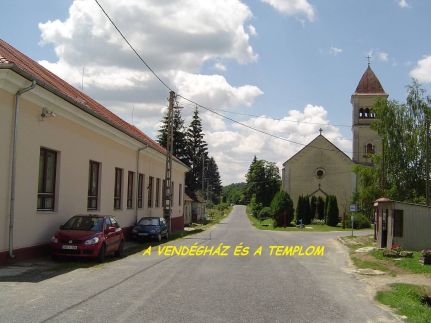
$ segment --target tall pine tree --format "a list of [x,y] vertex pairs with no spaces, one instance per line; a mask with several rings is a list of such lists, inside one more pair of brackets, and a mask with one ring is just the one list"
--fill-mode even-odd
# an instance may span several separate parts
[[198,109],[196,108],[191,122],[188,128],[186,133],[187,149],[187,154],[191,171],[188,172],[186,176],[186,189],[187,193],[193,193],[201,189],[202,189],[203,179],[203,168],[208,162],[208,155],[207,144],[204,139],[204,135],[202,128],[201,120],[199,116]]
[[210,157],[207,164],[205,175],[207,181],[206,182],[208,194],[207,198],[211,200],[215,204],[219,202],[222,191],[222,186],[220,176],[218,169],[218,167],[213,157]]
[[[174,109],[173,128],[173,155],[186,164],[190,165],[189,157],[187,151],[186,130],[184,126],[184,121],[182,118],[181,113],[179,109]],[[165,148],[167,148],[168,122],[168,116],[167,112],[163,119],[157,138],[158,143]]]

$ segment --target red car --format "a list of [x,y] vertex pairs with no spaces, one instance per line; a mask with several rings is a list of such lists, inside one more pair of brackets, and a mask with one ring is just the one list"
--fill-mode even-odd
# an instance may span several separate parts
[[100,261],[104,261],[106,255],[114,253],[118,258],[122,256],[124,244],[124,234],[116,219],[112,216],[100,215],[75,215],[64,224],[60,228],[51,239],[50,245],[53,257],[63,256],[82,257],[97,257]]

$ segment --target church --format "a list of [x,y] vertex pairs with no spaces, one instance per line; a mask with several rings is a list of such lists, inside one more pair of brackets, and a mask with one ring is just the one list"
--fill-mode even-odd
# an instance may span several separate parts
[[381,141],[377,133],[371,129],[371,123],[376,116],[372,108],[377,99],[389,97],[369,64],[361,78],[355,91],[351,96],[352,114],[352,130],[353,134],[352,149],[352,159],[338,148],[321,133],[302,149],[285,162],[282,169],[282,189],[290,195],[295,205],[300,195],[319,196],[324,198],[328,195],[335,195],[337,198],[340,215],[344,212],[348,211],[352,196],[356,189],[356,177],[352,166],[356,164],[371,165],[371,156],[375,153],[381,153],[382,146]]

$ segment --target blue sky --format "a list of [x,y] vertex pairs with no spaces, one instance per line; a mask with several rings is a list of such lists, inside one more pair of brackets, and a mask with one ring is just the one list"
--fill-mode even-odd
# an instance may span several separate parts
[[[184,0],[161,2],[145,0],[141,1],[125,1],[101,0],[101,2],[141,54],[176,90],[208,106],[236,112],[286,119],[282,122],[265,118],[255,118],[233,114],[229,116],[260,129],[306,144],[317,135],[319,126],[309,123],[330,123],[347,127],[324,126],[324,134],[348,154],[351,150],[351,112],[350,97],[367,65],[366,55],[372,55],[371,65],[391,99],[403,100],[412,75],[417,75],[429,91],[431,80],[431,44],[426,36],[431,27],[429,17],[431,2],[415,0],[286,0],[246,1],[233,0],[199,1]],[[0,21],[0,37],[32,58],[38,61],[78,87],[83,65],[86,71],[85,92],[154,137],[165,103],[168,91],[150,77],[143,67],[124,46],[93,1],[49,0],[29,1],[7,0],[1,5],[5,13]],[[239,127],[201,111],[211,153],[219,164],[224,184],[242,180],[253,155],[281,164],[302,147],[270,138]],[[184,117],[188,120],[193,109],[185,104]],[[91,24],[103,30],[98,34]],[[74,12],[68,12],[73,3]],[[131,120],[131,108],[135,114]],[[305,123],[293,123],[297,120]]]

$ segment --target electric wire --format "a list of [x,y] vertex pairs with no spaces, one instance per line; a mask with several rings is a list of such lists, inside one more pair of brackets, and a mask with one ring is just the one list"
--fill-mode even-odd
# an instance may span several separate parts
[[[183,96],[177,93],[176,96],[181,98],[199,107],[234,123],[271,137],[277,139],[287,142],[305,147],[307,146],[315,149],[331,151],[340,151],[346,154],[353,152],[347,151],[343,151],[340,149],[333,149],[313,146],[309,144],[306,144],[291,140],[248,125],[244,123],[231,118],[220,113],[213,109],[200,104],[193,100]],[[139,59],[148,69],[160,82],[164,86],[170,91],[173,91],[171,87],[166,84],[162,79],[151,67],[142,57],[128,40],[126,36],[122,33],[113,20],[99,2],[98,0],[95,0],[96,3],[113,26],[131,49]]]

